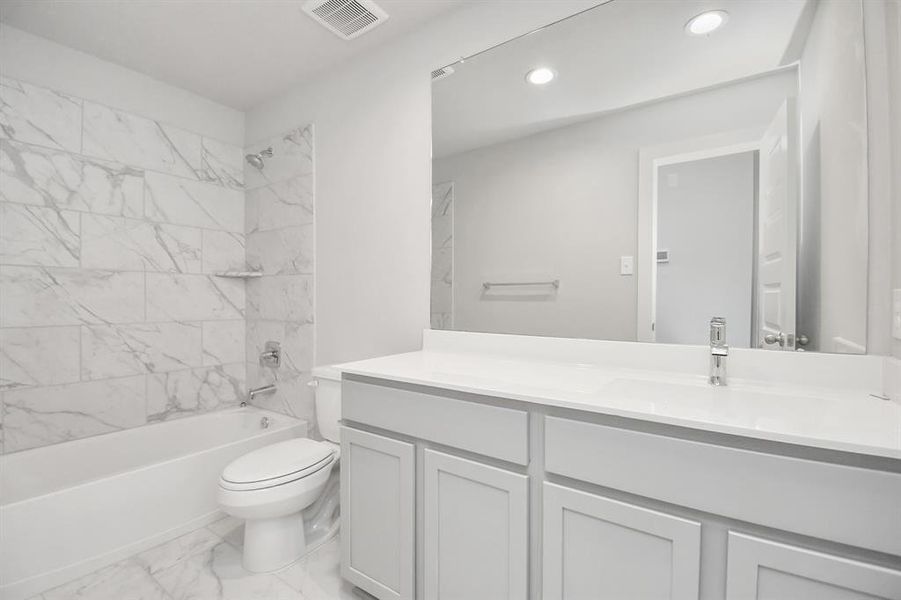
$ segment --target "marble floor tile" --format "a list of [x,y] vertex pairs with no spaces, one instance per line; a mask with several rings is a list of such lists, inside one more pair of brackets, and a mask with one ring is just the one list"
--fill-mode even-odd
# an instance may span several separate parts
[[140,553],[134,557],[134,561],[151,574],[156,574],[196,555],[210,551],[215,546],[222,542],[222,538],[211,530],[202,528],[190,532],[170,541]]
[[218,536],[231,543],[238,548],[243,548],[243,531],[244,521],[231,516],[226,516],[208,525],[207,528]]
[[258,574],[246,571],[242,565],[243,521],[231,517],[224,518],[110,566],[45,592],[29,600],[360,600],[373,598],[340,579],[340,549],[339,536],[329,540],[298,561],[274,573]]
[[171,598],[148,572],[134,560],[130,559],[100,570],[43,593],[44,600],[171,600]]
[[230,544],[223,541],[208,551],[188,558],[159,573],[155,577],[174,600],[303,600],[302,596],[285,582],[273,574],[253,574],[243,569],[241,551]]
[[299,561],[278,572],[277,576],[289,584],[292,588],[301,593],[304,600],[358,600],[359,596],[355,595],[351,584],[341,579],[340,574],[340,549],[339,538],[335,537]]

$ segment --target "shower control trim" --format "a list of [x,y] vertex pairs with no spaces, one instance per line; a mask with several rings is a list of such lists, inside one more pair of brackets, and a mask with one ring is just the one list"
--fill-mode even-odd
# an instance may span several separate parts
[[267,341],[265,344],[264,351],[260,354],[259,361],[260,366],[273,368],[277,368],[280,366],[281,354],[280,343],[276,341]]

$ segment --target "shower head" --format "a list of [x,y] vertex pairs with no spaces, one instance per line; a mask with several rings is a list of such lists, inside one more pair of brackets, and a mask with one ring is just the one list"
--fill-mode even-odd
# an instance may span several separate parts
[[264,157],[268,158],[273,156],[273,151],[272,146],[255,154],[247,154],[244,159],[252,166],[260,170],[262,170],[264,166]]

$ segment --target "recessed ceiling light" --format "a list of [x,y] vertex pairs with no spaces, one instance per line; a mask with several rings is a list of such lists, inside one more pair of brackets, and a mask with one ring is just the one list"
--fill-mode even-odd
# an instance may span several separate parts
[[555,73],[551,69],[543,67],[530,70],[526,75],[526,80],[530,83],[536,85],[543,85],[548,83],[555,78]]
[[721,10],[714,10],[702,13],[689,20],[685,27],[686,32],[691,35],[695,35],[700,36],[709,34],[716,30],[726,23],[728,19],[728,12]]

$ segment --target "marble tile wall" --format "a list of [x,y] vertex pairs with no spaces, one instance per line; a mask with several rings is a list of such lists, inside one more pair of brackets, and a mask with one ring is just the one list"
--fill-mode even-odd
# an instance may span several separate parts
[[[234,405],[243,397],[246,377],[245,336],[246,289],[243,281],[214,277],[213,272],[246,269],[243,149],[149,119],[17,81],[0,78],[0,432],[0,449],[9,453]],[[286,235],[270,234],[254,252],[255,261],[288,275],[310,263],[311,248]],[[264,246],[284,249],[292,257],[276,269],[263,254]],[[277,300],[254,303],[256,314],[268,314],[278,309]],[[304,283],[266,283],[282,293],[304,288]],[[311,309],[292,307],[292,315],[312,315]]]
[[454,186],[453,182],[434,183],[432,190],[432,260],[431,283],[431,329],[453,329],[453,236]]
[[[258,396],[253,402],[269,409],[308,420],[315,436],[315,417],[312,390],[308,385],[315,352],[314,282],[315,257],[314,253],[313,130],[310,126],[298,128],[272,139],[245,149],[245,153],[254,153],[271,146],[274,151],[262,170],[246,165],[244,177],[247,197],[245,219],[246,255],[249,268],[263,272],[263,277],[248,280],[246,290],[247,321],[246,346],[248,385],[254,387],[275,383],[278,391],[272,396]],[[257,359],[266,341],[280,341],[283,353],[281,366],[277,369],[261,367]]]

